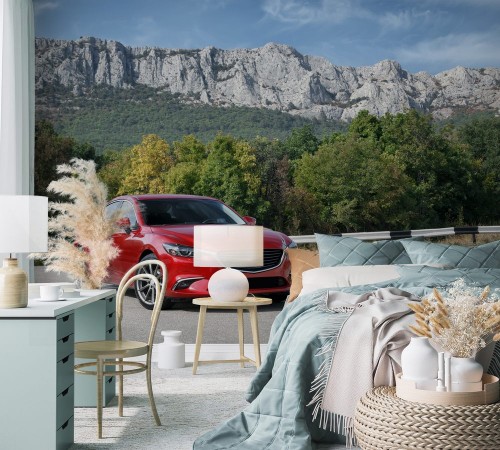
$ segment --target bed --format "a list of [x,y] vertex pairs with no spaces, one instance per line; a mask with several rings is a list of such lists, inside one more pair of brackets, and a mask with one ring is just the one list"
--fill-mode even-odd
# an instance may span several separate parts
[[[344,443],[348,446],[355,444],[352,428],[353,409],[358,398],[369,388],[383,384],[393,384],[395,374],[400,371],[400,355],[412,335],[407,327],[414,322],[414,316],[407,306],[409,302],[419,301],[435,288],[446,291],[457,279],[481,289],[488,285],[495,296],[500,292],[500,240],[473,246],[445,244],[429,241],[429,237],[464,233],[474,235],[485,233],[500,233],[500,227],[473,227],[333,236],[319,234],[301,239],[301,243],[316,241],[319,253],[297,251],[296,259],[304,270],[301,277],[292,258],[292,273],[295,281],[300,281],[298,289],[292,288],[289,300],[273,324],[264,361],[252,380],[246,394],[249,405],[243,411],[197,439],[192,448],[207,450],[238,449],[303,450],[312,449],[322,443]],[[493,343],[478,353],[478,359],[488,373],[500,376],[500,345]]]

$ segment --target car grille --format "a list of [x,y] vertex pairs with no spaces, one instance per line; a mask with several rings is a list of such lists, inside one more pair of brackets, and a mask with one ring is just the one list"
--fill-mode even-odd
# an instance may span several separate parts
[[247,267],[239,268],[237,269],[243,272],[255,273],[270,270],[274,268],[279,266],[282,262],[284,254],[284,251],[281,249],[264,249],[264,265],[259,267]]
[[287,286],[287,282],[284,278],[280,277],[258,277],[254,278],[248,278],[249,284],[249,289],[251,290],[266,289],[279,288]]

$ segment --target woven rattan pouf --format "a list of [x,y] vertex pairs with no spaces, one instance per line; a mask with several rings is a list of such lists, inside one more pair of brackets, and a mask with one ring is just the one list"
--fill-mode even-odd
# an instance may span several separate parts
[[419,449],[446,450],[463,450],[467,449],[486,450],[500,450],[500,403],[486,405],[464,406],[448,406],[434,405],[412,402],[401,399],[396,396],[394,387],[378,387],[368,392],[358,403],[355,414],[354,429],[358,444],[363,450],[398,449],[414,450]]

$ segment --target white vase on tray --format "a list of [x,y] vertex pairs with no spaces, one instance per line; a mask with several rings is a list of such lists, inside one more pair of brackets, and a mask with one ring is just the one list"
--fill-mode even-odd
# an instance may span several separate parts
[[438,373],[438,357],[437,352],[432,346],[427,337],[412,337],[407,347],[403,350],[401,355],[402,379],[414,381],[417,389],[435,389],[436,385],[436,380]]
[[473,358],[451,357],[451,382],[453,392],[468,392],[481,391],[483,388],[482,384],[483,366]]

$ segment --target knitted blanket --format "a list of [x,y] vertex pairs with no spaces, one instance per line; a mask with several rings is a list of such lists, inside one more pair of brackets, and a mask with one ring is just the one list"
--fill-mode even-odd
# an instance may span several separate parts
[[341,292],[330,292],[325,303],[325,308],[333,313],[350,309],[351,313],[343,325],[334,345],[327,349],[330,353],[321,372],[317,376],[313,384],[314,397],[310,404],[315,404],[313,419],[318,415],[321,427],[346,435],[348,445],[352,445],[354,439],[353,432],[353,420],[356,404],[365,392],[375,386],[384,385],[394,385],[395,376],[400,370],[400,358],[402,350],[409,342],[412,335],[407,328],[413,321],[413,316],[407,305],[409,301],[419,301],[420,299],[407,292],[394,288],[384,288],[358,295]]

